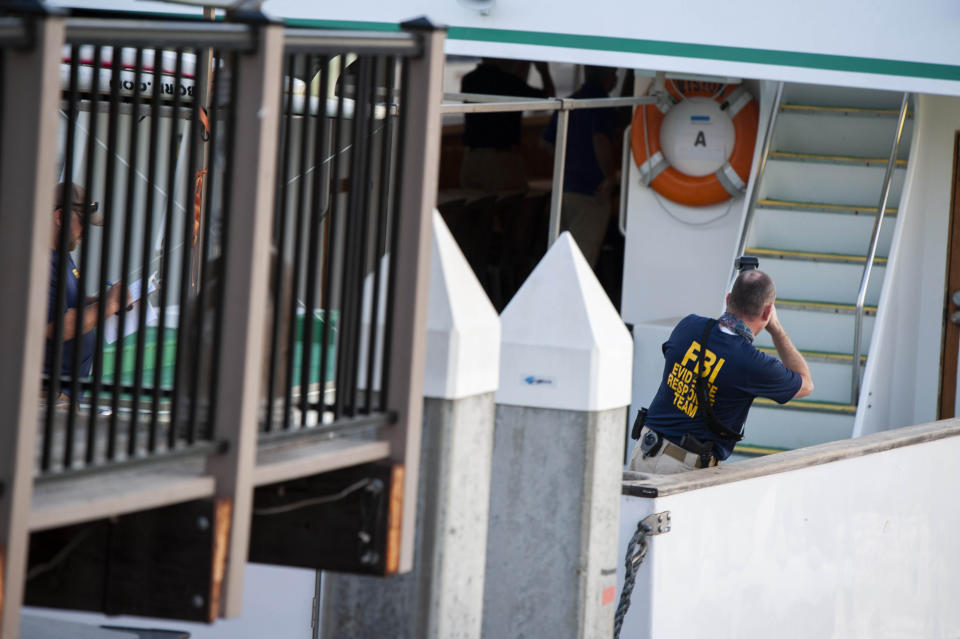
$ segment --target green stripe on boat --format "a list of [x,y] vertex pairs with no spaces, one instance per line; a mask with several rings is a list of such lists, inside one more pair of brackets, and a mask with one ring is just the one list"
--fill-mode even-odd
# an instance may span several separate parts
[[[837,71],[925,78],[954,81],[960,81],[960,66],[944,64],[802,52],[652,40],[620,37],[458,26],[448,26],[447,36],[449,40],[518,44],[540,46],[702,59]],[[386,22],[287,18],[284,22],[291,26],[338,29],[385,31],[395,32],[400,30],[399,24]]]

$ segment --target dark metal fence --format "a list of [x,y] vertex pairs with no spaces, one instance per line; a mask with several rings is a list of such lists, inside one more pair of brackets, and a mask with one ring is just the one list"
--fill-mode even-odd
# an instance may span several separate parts
[[[42,478],[177,454],[209,451],[214,444],[218,367],[225,304],[223,278],[231,205],[229,201],[234,122],[237,54],[254,46],[249,30],[241,25],[184,24],[181,30],[142,28],[144,24],[102,23],[80,19],[69,22],[61,76],[63,86],[57,202],[65,207],[54,214],[56,234],[51,240],[50,288],[38,473]],[[419,40],[406,34],[371,35],[287,29],[270,274],[270,302],[262,370],[261,433],[272,435],[386,426],[397,418],[386,405],[392,316],[397,233],[406,61],[421,54]]]
[[[39,474],[45,476],[185,452],[199,452],[210,449],[218,378],[217,366],[224,301],[219,283],[229,234],[231,144],[234,138],[235,70],[238,52],[252,46],[248,29],[234,25],[185,25],[152,31],[123,24],[76,20],[69,24],[62,68],[61,151],[51,247],[50,283]],[[210,89],[210,116],[202,107],[207,85]],[[206,58],[210,39],[217,43],[211,58]]]
[[[291,29],[249,13],[214,22],[30,14],[8,18],[0,8],[0,250],[3,332],[0,393],[10,424],[0,431],[0,559],[11,557],[1,592],[0,633],[16,635],[31,533],[198,499],[212,516],[201,545],[217,557],[197,571],[215,581],[205,612],[238,615],[251,525],[250,504],[257,486],[389,459],[390,527],[395,570],[412,566],[424,356],[430,213],[435,195],[444,32],[421,19],[394,34],[327,32]],[[385,425],[373,447],[366,441],[273,446],[273,437]],[[177,462],[90,478],[77,475],[172,459]]]
[[314,32],[288,30],[285,62],[286,92],[283,99],[271,270],[271,302],[265,372],[265,398],[260,430],[272,437],[293,433],[341,431],[355,427],[370,428],[389,424],[396,418],[387,408],[389,332],[385,326],[392,314],[395,266],[392,262],[400,197],[398,179],[407,59],[420,53],[417,41],[406,35],[356,38],[340,33],[325,42]]

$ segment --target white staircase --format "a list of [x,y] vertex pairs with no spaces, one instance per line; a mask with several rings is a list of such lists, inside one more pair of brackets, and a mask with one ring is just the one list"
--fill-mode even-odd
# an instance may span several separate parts
[[[816,390],[810,397],[783,405],[757,399],[747,419],[745,439],[736,452],[742,455],[761,454],[851,437],[856,407],[851,398],[855,305],[903,94],[807,85],[786,85],[744,253],[759,257],[761,269],[773,276],[778,292],[777,307],[782,323],[810,366]],[[908,115],[899,149],[899,154],[867,294],[863,327],[861,367],[865,363],[904,178],[913,120]],[[769,335],[764,331],[757,339],[757,345],[775,355]]]

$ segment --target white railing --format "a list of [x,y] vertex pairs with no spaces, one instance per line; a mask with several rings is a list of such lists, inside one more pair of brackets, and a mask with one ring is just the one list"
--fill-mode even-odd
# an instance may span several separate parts
[[896,128],[881,190],[878,208],[872,232],[857,296],[855,313],[851,389],[851,403],[858,404],[860,389],[860,373],[862,345],[862,328],[865,300],[879,240],[880,230],[888,202],[900,144],[908,110],[910,94],[904,93],[902,99]]

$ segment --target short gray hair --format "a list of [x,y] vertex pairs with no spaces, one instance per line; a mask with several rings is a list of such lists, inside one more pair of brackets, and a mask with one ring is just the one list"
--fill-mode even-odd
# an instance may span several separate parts
[[728,303],[729,310],[745,319],[754,319],[761,316],[766,305],[773,302],[776,297],[776,290],[772,279],[764,272],[755,269],[751,269],[740,273],[735,282],[731,291]]

